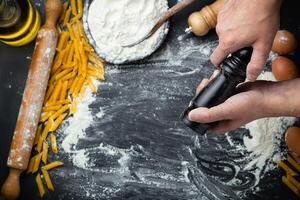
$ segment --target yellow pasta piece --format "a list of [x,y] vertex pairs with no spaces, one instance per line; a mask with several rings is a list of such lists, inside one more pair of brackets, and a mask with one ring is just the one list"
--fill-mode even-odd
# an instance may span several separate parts
[[39,153],[36,158],[33,166],[32,173],[34,173],[38,171],[40,164],[42,156],[42,153]]
[[40,136],[36,147],[36,151],[40,153],[42,149],[43,141],[44,141],[42,137]]
[[54,187],[49,174],[47,170],[43,169],[42,170],[43,176],[47,187],[49,190],[54,191]]
[[29,165],[28,163],[27,173],[32,173],[35,161],[35,160],[38,155],[38,154],[34,156],[30,159]]
[[42,109],[42,113],[46,113],[51,111],[55,111],[59,109],[61,106],[60,105],[57,105],[53,106],[47,106]]
[[61,114],[55,121],[52,125],[50,129],[51,132],[55,131],[59,126],[62,122],[63,120],[67,115],[66,112],[65,114]]
[[70,107],[70,114],[72,115],[76,112],[77,106],[77,101],[75,100],[74,99]]
[[64,70],[61,72],[55,75],[55,80],[58,81],[64,77],[66,75],[72,71],[72,68],[67,68],[69,69]]
[[77,7],[76,9],[77,5],[76,7],[76,1],[74,0],[70,0],[70,4],[73,16],[75,16],[77,13]]
[[64,81],[72,78],[76,76],[76,72],[73,71],[69,73],[60,79],[62,80],[60,81]]
[[40,122],[44,122],[48,120],[50,117],[51,116],[55,113],[52,111],[50,112],[42,113],[41,115]]
[[70,47],[70,51],[69,51],[67,56],[67,60],[65,64],[66,65],[71,65],[72,66],[71,62],[72,64],[72,60],[74,55],[74,43],[72,42]]
[[42,133],[41,138],[44,140],[46,140],[47,137],[50,129],[53,123],[53,121],[51,117],[48,119],[48,120],[46,125]]
[[63,99],[65,100],[61,100],[54,102],[46,103],[46,106],[61,106],[65,104],[69,104],[70,102],[70,100],[68,99]]
[[97,67],[90,65],[88,65],[88,70],[94,71],[96,73],[104,74],[104,68]]
[[63,84],[60,96],[60,100],[64,100],[66,96],[67,93],[68,81],[64,81]]
[[51,148],[53,153],[56,154],[58,153],[58,151],[56,137],[52,132],[50,135]]
[[65,2],[63,5],[63,7],[61,15],[59,21],[59,23],[62,23],[65,17],[68,6],[68,2]]
[[75,40],[75,33],[74,33],[70,23],[68,23],[66,24],[68,31],[69,31],[71,40]]
[[[63,58],[65,54],[66,51],[64,50],[62,51],[57,54],[57,59],[56,57],[53,63],[53,66],[51,70],[51,75],[56,74],[59,69],[60,68],[61,68],[63,60]],[[50,79],[49,83],[51,84],[53,82],[54,78],[53,75]]]
[[58,83],[55,88],[51,97],[50,96],[50,101],[55,102],[57,100],[61,90],[62,85],[62,81],[58,81]]
[[67,31],[63,31],[60,35],[58,42],[57,49],[59,50],[63,50],[65,47],[70,36],[70,35]]
[[290,153],[290,154],[299,165],[300,163],[300,158],[297,156],[293,154],[295,153]]
[[279,161],[278,160],[277,165],[286,171],[286,172],[292,176],[297,176],[298,174],[282,161]]
[[47,87],[47,91],[45,95],[45,101],[44,99],[45,103],[49,98],[51,95],[53,91],[54,87],[52,84],[49,84],[48,89]]
[[92,92],[95,92],[93,93],[97,92],[97,89],[93,82],[91,78],[89,78],[87,79],[88,83],[88,84]]
[[48,171],[52,169],[63,165],[63,162],[59,161],[55,161],[53,162],[48,164],[42,167],[42,169],[43,169]]
[[40,125],[42,124],[38,125],[35,138],[34,141],[34,145],[37,145],[39,138],[41,135],[42,129],[42,125]]
[[88,76],[91,76],[96,78],[100,80],[105,80],[104,74],[100,73],[95,72],[97,73],[93,72],[95,71],[88,70],[87,73]]
[[299,191],[296,186],[295,186],[287,179],[288,178],[284,176],[282,177],[282,181],[287,187],[291,188],[289,189],[292,190],[298,197],[299,195]]
[[300,182],[299,182],[293,177],[288,174],[287,173],[287,178],[293,185],[297,187],[298,190],[300,190]]
[[77,13],[81,16],[80,19],[82,17],[83,13],[83,4],[82,0],[77,0],[77,8],[78,12]]
[[68,21],[69,22],[71,14],[71,8],[67,9],[63,22],[64,27],[66,24],[67,26]]
[[71,86],[69,90],[69,93],[70,95],[73,94],[75,87],[76,86],[79,79],[79,78],[77,75],[74,80],[72,85]]
[[74,91],[73,96],[76,96],[74,97],[78,96],[79,93],[84,83],[85,79],[84,77],[80,76],[78,81],[75,87]]
[[62,63],[65,64],[67,63],[68,58],[71,46],[73,46],[71,45],[73,44],[68,42],[66,47],[64,51],[65,51],[64,54],[63,60]]
[[87,87],[85,83],[84,83],[82,87],[81,88],[80,92],[79,93],[79,97],[82,99],[85,95]]
[[38,187],[39,193],[41,198],[43,198],[43,197],[45,194],[45,192],[41,177],[40,173],[38,173],[36,177],[36,182]]
[[48,154],[48,144],[45,142],[43,142],[43,147],[42,156],[42,160],[44,164],[47,164]]
[[69,109],[69,105],[64,105],[63,107],[53,114],[50,118],[50,119],[54,120],[53,121],[63,113]]
[[89,61],[98,66],[104,67],[104,60],[103,60],[97,56],[98,55],[94,52],[89,52],[88,56],[89,60]]
[[300,166],[289,154],[287,158],[287,159],[290,164],[297,170],[298,170],[299,173],[300,171]]

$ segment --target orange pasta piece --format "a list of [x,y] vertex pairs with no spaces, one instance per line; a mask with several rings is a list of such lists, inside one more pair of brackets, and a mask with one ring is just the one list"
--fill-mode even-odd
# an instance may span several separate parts
[[60,100],[64,100],[66,96],[67,91],[68,81],[64,81],[62,88],[62,90],[60,96]]
[[45,194],[45,192],[42,181],[41,177],[42,176],[38,173],[36,177],[36,182],[38,187],[39,193],[41,198],[43,198]]
[[54,111],[49,112],[43,113],[41,115],[40,122],[44,122],[48,120],[50,117],[51,116],[54,114]]
[[51,112],[49,111],[54,111],[58,110],[61,106],[60,105],[57,105],[53,106],[47,106],[42,109],[42,113]]
[[55,88],[51,97],[50,96],[50,101],[55,102],[58,98],[59,95],[61,91],[62,85],[62,81],[58,81],[58,83]]
[[48,171],[52,169],[63,165],[63,162],[59,161],[55,161],[53,162],[48,164],[42,167],[42,169],[43,169]]
[[46,125],[42,133],[41,138],[44,140],[46,140],[47,137],[50,129],[53,123],[53,121],[50,117],[49,120],[48,120]]
[[45,141],[43,144],[42,159],[43,163],[46,164],[47,164],[48,154],[48,148],[49,148],[47,143]]
[[67,23],[70,21],[71,13],[71,8],[67,9],[63,22],[63,24],[64,26],[68,24]]
[[51,132],[55,131],[59,126],[62,122],[65,117],[67,116],[66,112],[65,114],[62,114],[55,120],[50,129]]
[[65,17],[68,6],[68,2],[64,2],[66,3],[63,3],[63,7],[61,15],[59,19],[59,23],[62,23]]
[[49,174],[47,170],[43,169],[42,170],[42,171],[46,185],[49,190],[54,191],[54,187]]
[[51,147],[53,153],[56,154],[58,153],[58,151],[56,137],[55,135],[51,133],[50,135]]
[[39,138],[41,135],[42,129],[42,125],[38,125],[38,127],[36,133],[35,140],[34,141],[34,145],[37,145]]
[[70,36],[70,35],[67,31],[63,31],[60,35],[58,42],[57,49],[59,50],[63,50],[65,47]]
[[97,89],[93,82],[91,78],[89,78],[87,79],[88,83],[89,87],[90,87],[91,91],[95,93],[97,90]]
[[63,107],[53,114],[50,118],[50,119],[54,120],[53,121],[63,113],[67,111],[69,109],[69,105],[64,105]]
[[76,1],[74,0],[70,0],[70,3],[73,16],[75,16],[77,13],[77,7],[76,9],[77,5],[76,7]]
[[40,164],[42,156],[42,153],[39,153],[36,158],[34,164],[32,171],[32,173],[34,173],[38,171]]

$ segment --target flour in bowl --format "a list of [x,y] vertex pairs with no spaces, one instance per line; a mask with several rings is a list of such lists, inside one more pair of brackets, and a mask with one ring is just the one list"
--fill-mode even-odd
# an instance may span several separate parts
[[109,62],[119,64],[124,62],[137,60],[145,57],[151,54],[160,44],[164,38],[168,28],[167,24],[163,25],[153,36],[139,44],[131,47],[123,47],[121,46],[135,42],[140,39],[148,33],[162,14],[168,9],[167,0],[94,0],[89,7],[89,12],[87,20],[89,29],[97,47],[97,51],[100,55],[102,57]]

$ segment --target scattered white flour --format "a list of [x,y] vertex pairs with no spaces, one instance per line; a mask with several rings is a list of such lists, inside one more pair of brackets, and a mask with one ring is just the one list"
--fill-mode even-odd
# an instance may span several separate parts
[[[84,150],[77,150],[76,147],[77,143],[78,145],[78,141],[86,136],[86,132],[85,132],[88,127],[90,127],[93,122],[93,117],[91,112],[89,108],[89,106],[95,99],[95,97],[89,88],[88,88],[84,96],[81,101],[79,101],[77,105],[77,109],[73,117],[70,117],[68,120],[69,125],[68,126],[65,130],[64,132],[66,136],[62,142],[62,147],[66,153],[70,153],[72,157],[73,164],[78,167],[85,169],[87,166],[89,159],[88,155],[86,154]],[[94,81],[96,88],[99,84],[99,81]]]
[[[271,118],[265,118],[254,121],[246,125],[245,128],[249,129],[252,138],[244,137],[244,143],[248,151],[253,152],[254,158],[247,166],[247,168],[251,168],[255,166],[262,170],[265,165],[267,160],[273,158],[273,162],[281,159],[280,151],[279,151],[278,147],[282,134],[284,134],[287,128],[295,123],[296,119],[295,117],[275,117]],[[264,72],[257,78],[260,80],[265,80],[276,81],[275,77],[273,76],[272,72]]]
[[98,53],[109,62],[117,64],[124,63],[122,62],[137,60],[151,54],[159,45],[168,31],[167,24],[163,25],[153,36],[139,44],[132,47],[122,47],[122,45],[130,44],[130,43],[135,42],[147,34],[158,20],[162,13],[168,9],[167,0],[95,0],[90,4],[88,19],[88,25],[92,36],[96,43]]
[[[280,145],[282,136],[285,132],[287,128],[295,123],[296,119],[295,117],[273,117],[271,118],[264,118],[256,120],[245,125],[245,128],[249,130],[250,134],[250,137],[246,136],[245,135],[243,139],[245,147],[240,146],[236,149],[241,150],[245,149],[249,152],[251,152],[250,157],[250,161],[244,168],[244,170],[252,170],[252,171],[256,178],[256,182],[254,186],[256,186],[265,173],[276,168],[275,162],[282,159],[284,153],[280,149]],[[264,72],[257,78],[260,80],[265,80],[276,81],[276,80],[271,72]],[[230,145],[234,145],[230,139],[227,140],[232,143]]]

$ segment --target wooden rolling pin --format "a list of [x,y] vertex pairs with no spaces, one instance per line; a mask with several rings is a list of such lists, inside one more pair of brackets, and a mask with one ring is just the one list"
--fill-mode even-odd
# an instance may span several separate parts
[[216,0],[213,4],[206,6],[199,11],[193,13],[189,16],[188,21],[189,27],[188,31],[190,31],[194,33],[194,34],[198,36],[202,36],[208,33],[211,29],[215,28],[215,27],[217,23],[217,16],[220,8],[223,4],[225,0]]
[[56,46],[58,38],[58,33],[56,29],[56,23],[60,15],[62,8],[62,3],[58,0],[46,0],[45,9],[46,19],[45,23],[38,33],[35,49],[33,53],[32,59],[26,83],[22,101],[15,129],[7,162],[7,166],[9,167],[9,175],[2,187],[1,192],[5,199],[17,199],[20,193],[20,174],[27,169],[35,136],[36,131],[41,112],[48,81],[51,67],[55,53]]

